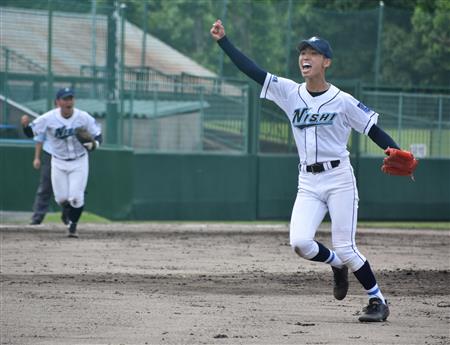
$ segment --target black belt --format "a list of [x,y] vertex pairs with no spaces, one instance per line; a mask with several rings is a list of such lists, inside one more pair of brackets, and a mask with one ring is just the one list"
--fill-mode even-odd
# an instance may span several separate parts
[[[325,168],[324,164],[327,164],[325,163],[314,163],[314,164],[306,166],[306,171],[309,172],[316,173],[320,173],[326,170],[330,170]],[[329,162],[332,168],[338,167],[340,163],[340,160],[335,160]]]
[[54,156],[55,158],[66,161],[73,161],[78,159],[79,158],[83,157],[85,154],[84,152],[82,155],[78,156],[75,158],[63,159],[65,158],[60,158],[56,156]]

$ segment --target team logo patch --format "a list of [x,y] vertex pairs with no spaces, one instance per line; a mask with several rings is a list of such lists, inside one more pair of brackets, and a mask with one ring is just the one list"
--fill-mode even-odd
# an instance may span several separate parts
[[359,102],[357,106],[359,108],[365,112],[365,113],[369,113],[373,111],[368,107],[363,104],[364,103]]
[[274,75],[272,77],[272,81],[274,82],[278,82],[278,77]]
[[66,126],[64,126],[57,128],[55,131],[55,137],[60,139],[64,139],[70,136],[74,135],[74,129],[72,128],[66,128]]
[[299,108],[294,111],[292,122],[293,126],[302,129],[307,127],[325,125],[332,125],[333,121],[337,114],[336,112],[314,113],[310,112],[311,108]]

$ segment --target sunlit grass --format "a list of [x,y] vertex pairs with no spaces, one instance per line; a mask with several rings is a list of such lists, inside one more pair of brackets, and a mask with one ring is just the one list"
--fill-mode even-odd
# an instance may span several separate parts
[[[111,221],[106,218],[100,216],[92,213],[87,212],[83,212],[83,213],[79,221],[85,223],[111,223]],[[61,223],[61,213],[55,213],[48,213],[45,218],[44,222],[47,223]]]
[[[427,222],[419,221],[415,222],[411,221],[360,221],[358,224],[358,228],[367,228],[398,229],[421,229],[444,230],[450,230],[450,222]],[[139,224],[151,223],[172,224],[193,224],[197,223],[208,224],[220,224],[227,223],[225,224],[262,225],[284,225],[288,226],[289,222],[285,220],[281,220],[233,221],[191,221],[169,220],[159,220],[157,221],[119,221],[119,222]],[[86,218],[82,217],[81,221],[85,222],[102,223],[112,223],[110,221],[94,214],[86,214]],[[320,226],[323,228],[330,228],[331,226],[329,222],[325,222]],[[54,218],[59,221],[59,217]]]

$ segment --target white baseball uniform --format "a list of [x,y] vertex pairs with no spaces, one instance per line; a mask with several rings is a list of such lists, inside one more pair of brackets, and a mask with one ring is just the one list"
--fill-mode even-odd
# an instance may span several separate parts
[[[341,261],[354,272],[362,266],[366,259],[356,248],[355,235],[357,221],[358,193],[354,174],[349,158],[347,144],[352,128],[367,135],[371,127],[377,122],[378,114],[365,106],[353,97],[330,84],[329,90],[315,98],[307,91],[305,83],[299,84],[293,81],[267,73],[260,97],[273,101],[285,112],[290,121],[300,160],[297,198],[293,208],[290,227],[290,243],[293,248],[297,248],[300,255],[308,259],[313,258],[319,251],[317,243],[313,240],[318,227],[328,211],[332,220],[332,239],[334,250]],[[313,172],[316,166],[310,166],[320,162],[322,173]]]
[[51,168],[51,175],[54,194],[56,202],[60,204],[68,200],[72,207],[78,208],[84,206],[84,193],[87,183],[89,170],[89,166],[87,150],[78,140],[75,136],[75,129],[79,127],[84,127],[95,137],[101,134],[101,130],[92,116],[85,112],[74,107],[72,117],[65,118],[61,115],[60,108],[56,108],[46,113],[34,120],[31,124],[34,134],[39,138],[45,138],[50,144],[52,153]]

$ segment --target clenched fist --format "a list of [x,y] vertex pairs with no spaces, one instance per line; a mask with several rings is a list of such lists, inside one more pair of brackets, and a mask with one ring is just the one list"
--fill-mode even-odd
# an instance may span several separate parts
[[212,37],[215,41],[217,41],[223,37],[225,36],[225,30],[220,19],[218,19],[213,25],[210,31],[210,33]]

